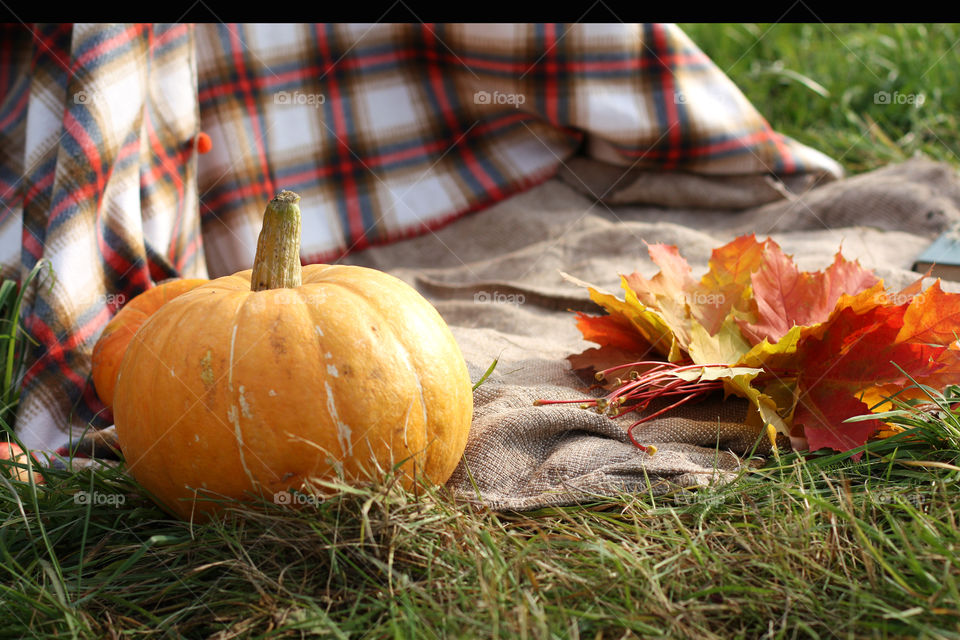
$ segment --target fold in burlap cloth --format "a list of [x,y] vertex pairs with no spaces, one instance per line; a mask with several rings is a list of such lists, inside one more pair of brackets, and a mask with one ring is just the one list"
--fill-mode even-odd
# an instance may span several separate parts
[[625,492],[659,492],[731,479],[755,444],[758,451],[768,451],[767,440],[741,423],[747,406],[737,398],[684,407],[634,430],[639,441],[658,445],[653,457],[632,446],[623,428],[633,420],[614,421],[573,405],[534,406],[534,400],[585,398],[587,383],[571,371],[565,357],[593,345],[582,340],[569,309],[596,311],[585,291],[561,279],[560,270],[612,291],[619,291],[619,274],[640,270],[647,278],[658,270],[649,259],[644,242],[676,244],[698,275],[706,270],[711,249],[743,233],[769,235],[806,270],[826,267],[842,244],[843,255],[873,269],[891,287],[902,287],[918,277],[910,269],[914,259],[947,224],[960,219],[960,183],[951,167],[920,158],[793,195],[781,185],[783,198],[742,211],[710,210],[712,179],[722,191],[724,178],[698,179],[672,174],[631,178],[630,182],[656,180],[661,193],[673,193],[684,208],[608,205],[589,194],[605,192],[603,170],[576,164],[556,179],[429,235],[350,256],[345,262],[379,268],[401,277],[433,302],[453,330],[475,381],[497,357],[496,371],[475,391],[475,414],[466,454],[448,485],[460,498],[478,498],[494,509],[519,510],[572,503]]

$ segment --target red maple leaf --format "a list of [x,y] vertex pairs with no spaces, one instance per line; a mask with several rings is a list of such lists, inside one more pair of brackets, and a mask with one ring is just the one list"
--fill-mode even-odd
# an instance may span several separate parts
[[833,262],[825,271],[801,272],[790,256],[784,253],[776,243],[768,241],[765,246],[763,263],[752,275],[753,294],[756,302],[759,319],[756,323],[740,322],[741,329],[754,345],[765,339],[772,343],[778,341],[794,326],[807,326],[820,323],[827,319],[842,294],[854,295],[878,283],[878,278],[870,271],[862,268],[858,263],[845,260],[838,251]]
[[634,330],[630,324],[621,320],[615,316],[590,316],[582,312],[576,312],[577,318],[577,327],[585,340],[593,342],[601,346],[612,346],[625,350],[643,353],[650,349],[650,344]]
[[[950,365],[943,357],[948,346],[909,339],[916,333],[924,334],[921,327],[904,322],[910,308],[927,307],[919,295],[911,302],[898,305],[878,304],[859,314],[854,306],[842,306],[815,332],[803,337],[798,344],[798,402],[794,417],[794,424],[803,428],[811,449],[826,447],[843,451],[865,442],[880,426],[878,421],[843,423],[847,418],[869,413],[870,408],[856,397],[864,391],[875,387],[902,388],[912,385],[911,378],[918,381],[929,380]],[[929,317],[933,312],[915,313],[918,317]],[[907,340],[897,338],[903,333]]]

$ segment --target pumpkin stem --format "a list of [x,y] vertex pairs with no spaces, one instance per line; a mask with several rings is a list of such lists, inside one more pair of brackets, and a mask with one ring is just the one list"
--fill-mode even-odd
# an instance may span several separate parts
[[301,242],[301,212],[299,206],[300,196],[294,192],[283,189],[267,205],[260,234],[251,277],[251,291],[257,291],[279,288],[292,288],[301,286],[300,246]]

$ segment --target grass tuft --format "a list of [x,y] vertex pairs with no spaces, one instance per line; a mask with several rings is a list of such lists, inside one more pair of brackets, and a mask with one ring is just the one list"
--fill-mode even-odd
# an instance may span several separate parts
[[24,370],[24,364],[29,344],[37,344],[24,330],[21,324],[21,312],[24,296],[31,283],[39,277],[44,269],[52,269],[49,261],[41,259],[23,280],[22,284],[10,279],[0,281],[0,386],[0,432],[13,433],[16,413]]

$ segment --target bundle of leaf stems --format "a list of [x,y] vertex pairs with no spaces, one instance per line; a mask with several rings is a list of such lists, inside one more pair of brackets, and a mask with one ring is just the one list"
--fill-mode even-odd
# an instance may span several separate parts
[[[633,368],[627,381],[616,378],[617,386],[610,394],[599,398],[584,400],[537,400],[534,405],[577,403],[583,408],[595,407],[598,412],[614,419],[632,412],[643,413],[654,400],[670,397],[680,396],[679,400],[637,420],[627,428],[627,435],[635,446],[652,455],[657,451],[655,447],[639,443],[632,434],[634,428],[695,399],[702,398],[712,392],[723,388],[722,380],[687,380],[675,375],[681,372],[727,365],[706,365],[687,362],[673,363],[662,361],[638,361],[605,369],[596,373],[597,382],[604,382],[612,372]],[[637,367],[649,367],[642,373],[635,371]]]

